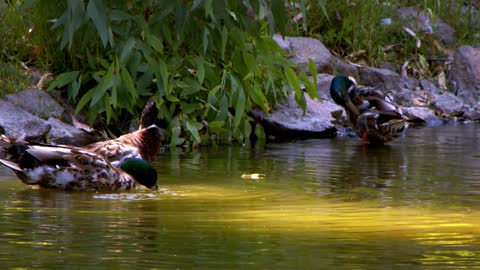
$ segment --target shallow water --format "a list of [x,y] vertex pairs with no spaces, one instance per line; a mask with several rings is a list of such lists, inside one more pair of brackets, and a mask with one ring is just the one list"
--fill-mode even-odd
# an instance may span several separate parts
[[[145,190],[132,193],[73,193],[31,189],[23,184],[6,168],[0,166],[0,265],[7,268],[125,269],[134,267],[148,269],[234,268],[275,269],[480,269],[480,155],[480,126],[471,124],[409,129],[405,138],[383,147],[361,147],[357,138],[313,140],[248,147],[220,147],[187,152],[177,149],[161,153],[155,164],[159,173],[161,190],[156,194]],[[245,179],[240,176],[245,173],[265,173],[264,179]]]

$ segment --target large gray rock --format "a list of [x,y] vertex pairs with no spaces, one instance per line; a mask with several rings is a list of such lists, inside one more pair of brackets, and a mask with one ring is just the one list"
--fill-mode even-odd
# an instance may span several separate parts
[[333,69],[335,74],[341,74],[347,76],[351,76],[355,78],[359,78],[358,67],[355,66],[335,56],[331,56],[330,63]]
[[317,71],[321,71],[330,67],[330,63],[331,53],[319,40],[311,38],[299,37],[283,37],[277,34],[272,37],[279,45],[283,49],[287,51],[290,56],[289,59],[293,62],[298,65],[299,68],[306,70],[306,66],[308,65],[310,58],[316,64]]
[[51,127],[43,120],[6,101],[0,100],[0,126],[4,131],[6,136],[10,138],[20,139],[34,141],[43,140],[48,132],[50,131]]
[[453,63],[449,75],[450,84],[451,86],[449,90],[455,94],[466,103],[474,107],[477,107],[480,99],[480,48],[473,48],[469,46],[462,46],[456,50]]
[[420,85],[423,90],[431,95],[437,95],[441,94],[441,92],[436,85],[432,82],[428,80],[424,79],[420,81]]
[[329,92],[331,81],[333,80],[334,76],[332,75],[321,73],[319,74],[317,74],[317,92],[322,99],[325,100],[331,100],[330,94]]
[[464,103],[456,96],[451,93],[445,93],[447,94],[440,95],[436,97],[432,104],[435,109],[441,113],[446,116],[458,116],[462,115],[465,109]]
[[5,96],[5,100],[17,106],[25,111],[30,113],[42,119],[47,119],[50,117],[61,118],[64,110],[62,106],[49,95],[49,94],[42,90],[38,89],[29,89]]
[[384,69],[372,67],[363,67],[359,69],[360,81],[359,83],[363,85],[372,86],[383,91],[388,92],[399,92],[404,89],[408,89],[412,90],[417,88],[419,84],[417,80],[411,77],[403,77],[394,71],[388,69]]
[[331,114],[343,109],[330,101],[325,100],[322,102],[310,99],[307,94],[305,95],[307,107],[305,115],[294,99],[293,93],[286,102],[278,105],[271,113],[267,115],[262,111],[258,109],[252,111],[253,116],[261,122],[269,138],[280,139],[311,138],[309,137],[323,138],[334,137],[337,131],[333,123],[335,120]]
[[420,123],[427,123],[431,121],[435,120],[439,117],[436,116],[434,111],[428,108],[424,107],[403,107],[402,110],[403,114],[407,117],[408,117],[411,122]]
[[70,145],[81,146],[86,145],[95,141],[94,137],[86,132],[79,129],[71,125],[65,123],[55,118],[49,118],[47,122],[52,128],[48,134],[48,138],[49,142],[56,144],[65,144]]

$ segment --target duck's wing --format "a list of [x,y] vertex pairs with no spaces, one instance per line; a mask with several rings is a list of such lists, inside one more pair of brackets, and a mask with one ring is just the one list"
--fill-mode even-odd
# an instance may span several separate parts
[[85,149],[102,155],[111,162],[120,162],[127,158],[141,158],[151,162],[153,161],[160,150],[163,135],[160,129],[155,124],[128,134],[123,135],[115,139],[94,143],[86,146]]

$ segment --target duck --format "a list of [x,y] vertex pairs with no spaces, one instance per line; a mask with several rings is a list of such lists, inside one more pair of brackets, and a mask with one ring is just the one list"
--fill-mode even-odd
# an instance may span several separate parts
[[352,128],[361,139],[361,146],[368,143],[378,145],[385,144],[397,138],[401,137],[408,126],[408,118],[402,114],[402,110],[391,101],[380,90],[364,87],[358,87],[354,79],[343,75],[337,75],[332,79],[330,87],[330,95],[333,101],[344,108]]
[[158,116],[159,111],[154,98],[150,98],[146,103],[142,111],[140,118],[140,126],[138,130],[121,136],[115,139],[108,140],[97,142],[84,146],[83,148],[101,155],[111,162],[114,166],[118,166],[124,159],[131,158],[140,158],[150,162],[154,161],[161,148],[165,138],[164,133],[164,129],[159,127],[159,125],[164,126],[166,123],[160,120]]
[[119,164],[118,168],[114,166],[105,158],[101,155],[81,148],[75,147],[56,146],[48,145],[36,145],[27,143],[21,144],[18,140],[16,150],[24,152],[18,154],[15,159],[0,158],[0,163],[11,169],[24,184],[31,185],[37,185],[43,188],[71,191],[126,191],[135,189],[139,184],[153,190],[157,190],[157,173],[152,164],[143,159],[137,158],[126,158]]
[[[130,133],[121,136],[117,138],[96,142],[82,146],[75,146],[94,153],[99,154],[116,167],[119,167],[123,160],[131,158],[142,159],[148,162],[153,162],[160,151],[165,138],[164,133],[164,129],[157,127],[156,122],[162,123],[157,120],[158,110],[154,100],[150,99],[146,104],[142,112],[140,120],[141,121],[139,129]],[[33,142],[28,142],[18,139],[12,139],[2,134],[0,137],[0,158],[8,157],[14,161],[18,161],[25,151],[22,149],[26,144],[33,145]],[[72,145],[56,144],[57,146],[66,148],[73,147]],[[38,145],[48,146],[48,144],[36,143]]]
[[143,159],[149,162],[153,162],[161,148],[163,135],[162,130],[154,124],[142,129],[126,134],[114,139],[94,143],[81,147],[86,150],[101,155],[115,166],[118,167],[123,160],[130,158],[134,158]]

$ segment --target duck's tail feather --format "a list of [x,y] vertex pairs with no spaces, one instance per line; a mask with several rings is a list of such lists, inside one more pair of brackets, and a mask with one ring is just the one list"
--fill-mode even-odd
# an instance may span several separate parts
[[15,172],[19,171],[23,171],[22,170],[19,164],[16,163],[5,159],[0,159],[0,163],[1,163],[7,167],[15,171]]

